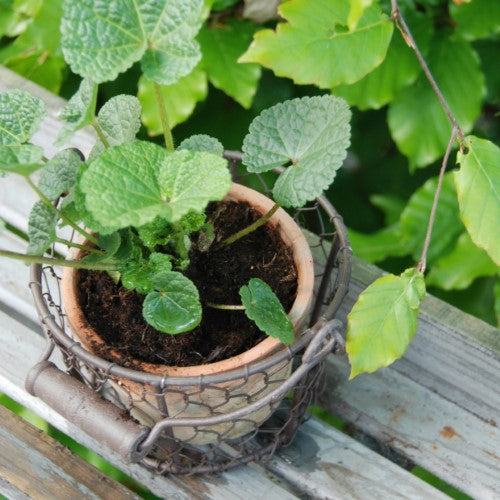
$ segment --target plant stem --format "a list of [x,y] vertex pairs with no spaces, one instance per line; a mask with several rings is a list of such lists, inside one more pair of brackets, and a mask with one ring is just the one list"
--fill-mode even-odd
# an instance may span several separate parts
[[223,240],[220,244],[221,247],[229,245],[233,243],[237,240],[245,236],[258,228],[266,223],[274,214],[280,207],[279,203],[275,203],[273,207],[269,211],[263,215],[253,223],[245,228],[241,230],[229,237]]
[[392,10],[392,18],[395,20],[396,26],[401,33],[408,46],[413,49],[422,68],[434,92],[438,98],[454,129],[456,129],[461,140],[464,138],[464,134],[459,126],[455,116],[451,110],[429,68],[419,49],[409,28],[399,9],[398,0],[391,0]]
[[56,238],[54,241],[65,245],[83,250],[87,252],[97,254],[104,255],[107,253],[102,250],[92,247],[86,245],[82,245],[60,238]]
[[217,304],[209,302],[204,303],[208,307],[216,309],[225,310],[246,310],[245,306],[241,305],[235,305]]
[[155,82],[153,82],[156,100],[157,100],[158,108],[164,136],[166,148],[170,151],[174,151],[174,146],[173,139],[171,131],[169,124],[168,117],[166,109],[164,100],[161,92],[161,88],[159,84]]
[[94,116],[92,120],[91,124],[94,129],[96,132],[99,138],[105,147],[105,148],[109,148],[111,146],[110,145],[102,130]]
[[55,211],[60,219],[64,222],[72,227],[76,231],[96,245],[98,245],[98,241],[95,237],[84,230],[68,218],[54,206],[51,202],[39,189],[32,181],[29,176],[24,176],[28,184],[35,192],[39,197],[42,202],[50,209]]
[[59,259],[33,255],[28,255],[4,250],[0,250],[0,257],[5,257],[23,261],[29,263],[35,263],[53,265],[83,269],[96,270],[111,271],[116,270],[115,266],[111,264],[97,263],[87,263],[83,261]]
[[455,141],[458,131],[456,127],[453,127],[449,142],[443,159],[438,179],[438,182],[428,223],[427,231],[421,256],[416,269],[421,272],[425,272],[427,254],[430,243],[432,232],[436,214],[437,206],[442,186],[443,179],[452,147]]

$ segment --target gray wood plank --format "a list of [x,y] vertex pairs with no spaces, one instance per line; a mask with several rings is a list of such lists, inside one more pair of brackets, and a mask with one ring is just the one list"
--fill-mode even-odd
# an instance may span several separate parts
[[11,498],[18,498],[21,494],[31,498],[50,498],[67,499],[84,498],[97,500],[103,498],[130,499],[140,498],[122,485],[104,474],[62,446],[49,436],[27,423],[4,407],[0,406],[0,419],[2,423],[0,430],[0,476],[4,485],[0,481],[0,493],[9,494]]

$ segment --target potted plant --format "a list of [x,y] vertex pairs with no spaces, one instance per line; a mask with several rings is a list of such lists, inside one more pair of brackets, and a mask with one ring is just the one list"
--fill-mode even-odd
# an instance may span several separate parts
[[[2,250],[1,255],[64,267],[63,294],[69,326],[88,351],[122,366],[157,375],[184,377],[207,376],[239,369],[258,362],[293,342],[306,324],[313,295],[314,275],[311,253],[302,232],[283,208],[301,207],[319,196],[332,182],[348,148],[350,111],[344,100],[331,96],[307,97],[277,104],[254,119],[243,145],[243,162],[249,172],[265,172],[279,166],[285,167],[273,187],[273,201],[245,187],[232,183],[222,145],[214,138],[196,134],[174,148],[162,95],[157,91],[158,107],[164,129],[165,146],[135,139],[140,125],[141,108],[135,96],[114,96],[96,112],[98,83],[115,77],[140,58],[143,72],[155,85],[172,83],[191,71],[200,55],[194,38],[204,17],[203,1],[165,3],[165,9],[144,5],[136,12],[123,6],[116,9],[93,2],[66,2],[61,28],[64,55],[73,70],[85,77],[60,116],[66,123],[56,142],[62,146],[76,130],[91,124],[99,137],[87,160],[72,149],[64,149],[51,160],[44,158],[42,149],[28,142],[45,115],[42,101],[20,90],[0,95],[0,168],[4,172],[22,175],[39,197],[30,214],[28,256]],[[114,377],[108,390],[127,408],[129,399],[141,399],[133,405],[132,416],[150,427],[169,414],[183,418],[204,416],[215,408],[228,414],[273,390],[273,382],[284,380],[291,371],[291,361],[287,358],[270,372],[266,372],[201,391],[197,385],[165,395],[164,411],[158,410],[156,389],[131,382]],[[174,430],[174,437],[197,445],[211,443],[214,439],[239,437],[270,416],[270,405],[249,415],[251,421],[198,428],[187,426]],[[43,256],[56,241],[71,248],[67,260]],[[79,234],[77,239],[62,236],[69,228]],[[39,170],[38,184],[31,176]]]

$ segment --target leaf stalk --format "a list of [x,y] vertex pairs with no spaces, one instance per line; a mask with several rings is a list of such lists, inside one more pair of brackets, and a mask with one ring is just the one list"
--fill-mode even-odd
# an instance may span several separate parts
[[162,126],[165,143],[167,150],[174,152],[174,144],[167,113],[164,100],[161,92],[161,88],[159,84],[153,81],[154,91],[158,106],[158,109]]

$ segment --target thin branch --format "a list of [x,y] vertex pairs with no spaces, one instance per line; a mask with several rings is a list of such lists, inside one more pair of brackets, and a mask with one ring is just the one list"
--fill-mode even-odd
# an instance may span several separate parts
[[398,0],[391,0],[392,8],[392,16],[398,29],[401,33],[408,46],[413,49],[422,68],[434,92],[438,98],[453,127],[458,133],[460,140],[464,140],[464,134],[459,125],[455,117],[441,91],[418,47],[408,26],[400,11],[398,4]]
[[217,304],[209,302],[204,303],[206,306],[214,309],[227,310],[245,310],[246,308],[245,306],[241,305],[235,305]]
[[109,142],[106,137],[103,131],[99,125],[95,117],[92,120],[91,124],[105,148],[109,148],[110,146]]
[[442,186],[442,184],[448,161],[450,154],[458,132],[458,128],[453,127],[449,142],[442,162],[435,194],[428,223],[427,231],[421,257],[417,266],[417,270],[425,273],[427,254],[429,246],[436,214],[437,206]]
[[170,127],[166,108],[165,104],[161,90],[161,86],[157,83],[153,81],[153,85],[156,99],[158,106],[158,111],[160,116],[166,148],[170,151],[174,151],[174,144],[172,135]]

